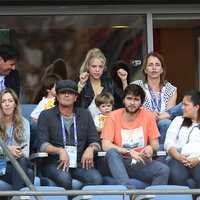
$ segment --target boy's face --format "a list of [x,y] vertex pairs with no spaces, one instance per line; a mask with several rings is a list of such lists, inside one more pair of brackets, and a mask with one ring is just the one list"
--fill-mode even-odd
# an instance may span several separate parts
[[101,104],[99,107],[99,111],[100,110],[102,114],[107,116],[112,110],[112,104],[110,103],[103,103],[105,104]]

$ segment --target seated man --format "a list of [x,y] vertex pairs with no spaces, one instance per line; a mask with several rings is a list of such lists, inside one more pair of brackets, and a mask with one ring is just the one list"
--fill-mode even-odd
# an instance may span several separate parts
[[[117,183],[125,186],[129,189],[134,189],[135,187],[130,182],[129,178],[135,178],[147,182],[152,183],[152,185],[166,185],[168,182],[169,172],[169,168],[165,164],[152,160],[152,155],[158,151],[159,147],[158,138],[160,134],[157,128],[155,118],[151,112],[144,110],[140,108],[143,104],[145,98],[145,94],[143,90],[140,86],[134,84],[130,84],[123,92],[122,98],[125,107],[114,111],[110,113],[107,119],[101,136],[102,140],[102,146],[103,150],[107,152],[105,158],[108,165],[111,173],[113,177]],[[146,144],[149,142],[149,145]]]
[[92,184],[97,185],[102,183],[102,178],[98,171],[94,168],[93,159],[94,153],[100,150],[100,140],[92,118],[88,111],[75,106],[75,104],[77,97],[78,88],[76,82],[69,80],[60,80],[56,86],[56,92],[57,96],[56,98],[57,104],[54,108],[42,111],[39,117],[38,122],[37,134],[39,150],[48,153],[50,156],[43,161],[43,174],[57,183],[57,185],[65,188],[66,189],[72,189],[72,178],[79,180],[87,185]]

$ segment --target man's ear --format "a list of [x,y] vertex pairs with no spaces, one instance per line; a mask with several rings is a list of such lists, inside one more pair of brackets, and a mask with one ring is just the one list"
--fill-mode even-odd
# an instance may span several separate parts
[[0,55],[0,63],[1,65],[3,61],[4,63],[4,60]]

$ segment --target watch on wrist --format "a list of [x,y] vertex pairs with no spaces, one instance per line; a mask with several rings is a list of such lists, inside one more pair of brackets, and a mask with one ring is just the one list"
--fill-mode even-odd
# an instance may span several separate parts
[[94,145],[90,147],[92,147],[94,151],[94,153],[98,153],[96,152],[98,151]]
[[125,155],[126,153],[126,155],[130,155],[130,153],[132,149],[131,148],[127,148],[126,151]]

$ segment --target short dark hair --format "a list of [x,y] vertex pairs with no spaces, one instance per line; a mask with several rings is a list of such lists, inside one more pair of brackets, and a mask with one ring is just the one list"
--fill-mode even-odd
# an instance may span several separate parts
[[128,94],[133,94],[135,96],[140,96],[141,102],[141,104],[143,104],[145,99],[145,93],[141,86],[135,84],[131,84],[127,86],[124,90],[122,95],[122,99],[124,99],[127,95]]
[[44,97],[48,95],[48,94],[47,90],[49,89],[50,90],[55,86],[53,85],[59,83],[57,82],[61,80],[61,77],[59,75],[55,74],[46,74],[42,77],[41,82],[41,87],[36,96],[34,103],[38,104],[40,100]]
[[[196,90],[192,90],[187,92],[184,94],[184,97],[187,96],[189,97],[191,102],[192,102],[194,106],[199,105],[200,107],[200,92]],[[182,126],[190,127],[192,124],[192,120],[190,118],[186,118],[185,116],[183,123],[182,122]],[[198,111],[198,120],[200,120],[200,108]]]
[[20,53],[18,49],[14,46],[10,44],[1,44],[0,47],[0,57],[2,57],[4,61],[5,62],[9,60],[15,60],[13,59],[19,60],[20,58]]
[[95,98],[95,103],[97,107],[101,107],[99,106],[105,103],[110,103],[112,106],[114,103],[114,98],[112,94],[110,93],[102,93],[98,94]]

